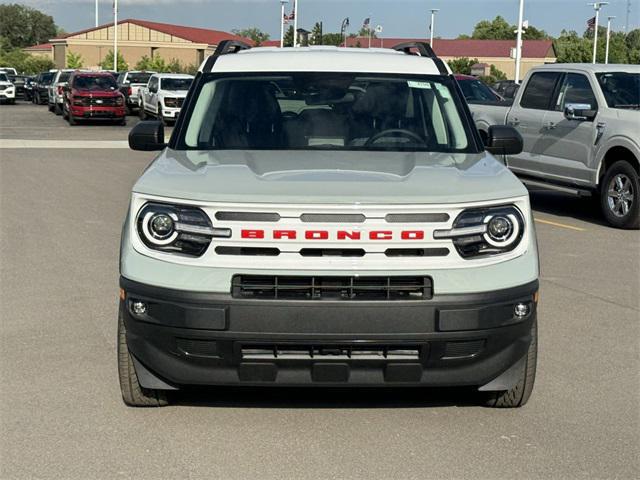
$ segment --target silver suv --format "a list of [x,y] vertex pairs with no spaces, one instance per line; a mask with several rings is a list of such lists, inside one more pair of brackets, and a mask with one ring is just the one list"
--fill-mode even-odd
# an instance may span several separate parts
[[528,402],[535,376],[537,340],[538,260],[535,231],[528,194],[521,182],[490,154],[516,154],[523,144],[515,129],[503,126],[490,129],[485,150],[455,79],[426,43],[400,44],[393,49],[285,48],[251,48],[239,42],[223,42],[202,66],[191,87],[168,145],[161,121],[140,122],[130,133],[129,142],[133,149],[162,151],[135,184],[122,233],[118,354],[120,382],[124,402],[134,406],[166,405],[166,392],[190,385],[425,386],[465,386],[477,391],[484,402],[496,407],[518,407]]
[[508,166],[527,184],[583,195],[598,195],[605,219],[615,227],[636,229],[640,227],[640,65],[551,64],[531,69],[511,106],[483,104],[469,105],[481,134],[486,135],[490,125],[505,124],[515,127],[523,137],[524,147],[520,154],[507,156]]

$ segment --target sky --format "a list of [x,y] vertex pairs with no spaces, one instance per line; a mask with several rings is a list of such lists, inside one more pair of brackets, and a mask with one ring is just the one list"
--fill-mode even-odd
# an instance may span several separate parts
[[[351,31],[358,30],[366,17],[372,17],[371,24],[383,26],[382,37],[427,37],[431,8],[440,9],[436,18],[435,35],[444,38],[454,38],[463,33],[470,34],[478,21],[501,15],[514,25],[517,21],[518,0],[299,0],[299,27],[311,29],[316,21],[323,21],[324,32],[338,32],[343,18],[350,17]],[[269,33],[272,39],[279,38],[280,0],[119,0],[119,18],[133,18],[229,31],[236,28],[257,27]],[[562,29],[575,30],[581,33],[585,30],[587,20],[594,15],[593,8],[587,5],[588,0],[525,0],[525,17],[529,23],[557,36]],[[37,8],[54,17],[56,23],[70,33],[94,26],[95,0],[0,0],[0,3],[20,3]],[[612,24],[613,30],[624,30],[626,20],[627,0],[609,0],[610,4],[601,10],[601,24],[606,24],[606,16],[616,16]],[[99,0],[100,24],[112,20],[112,0]],[[629,29],[640,27],[640,0],[631,0],[632,9],[629,19]],[[286,10],[290,11],[294,0],[290,0]]]

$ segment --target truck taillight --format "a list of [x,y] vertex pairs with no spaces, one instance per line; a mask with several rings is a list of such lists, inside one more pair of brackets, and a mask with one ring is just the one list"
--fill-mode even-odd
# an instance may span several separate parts
[[127,91],[127,95],[130,96],[132,95],[132,87],[128,87]]

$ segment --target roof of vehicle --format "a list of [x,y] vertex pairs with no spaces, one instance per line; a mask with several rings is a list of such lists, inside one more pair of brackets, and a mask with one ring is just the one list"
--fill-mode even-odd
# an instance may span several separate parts
[[234,54],[221,55],[217,60],[213,69],[214,72],[349,72],[388,73],[440,75],[433,59],[415,55],[410,55],[390,49],[380,48],[362,49],[333,47],[329,46],[291,48],[261,47],[244,50]]
[[192,79],[195,77],[192,75],[187,74],[169,73],[157,73],[159,74],[154,74],[154,76],[160,79],[171,78],[181,79],[183,78],[188,79]]
[[82,76],[98,76],[113,77],[113,75],[111,72],[103,71],[75,71],[74,74],[75,77]]
[[121,72],[118,73],[122,73],[127,74],[140,73],[144,73],[153,74],[157,73],[155,71],[147,70],[130,70],[129,71]]
[[640,65],[622,64],[601,64],[579,63],[557,63],[555,64],[547,64],[536,67],[533,68],[536,70],[559,70],[563,71],[568,70],[572,70],[595,73],[610,72],[619,72],[640,73]]

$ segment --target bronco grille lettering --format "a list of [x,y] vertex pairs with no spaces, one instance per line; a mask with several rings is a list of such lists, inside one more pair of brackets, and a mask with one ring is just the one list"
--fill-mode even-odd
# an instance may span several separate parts
[[383,230],[364,232],[357,230],[338,230],[334,232],[327,230],[306,230],[302,231],[290,230],[274,230],[269,233],[263,229],[241,229],[241,239],[265,239],[268,235],[273,240],[295,240],[300,237],[306,240],[326,241],[326,240],[349,241],[358,241],[364,238],[373,241],[396,240],[414,241],[419,240],[424,240],[426,236],[426,232],[422,230],[410,230],[395,232],[388,230]]

